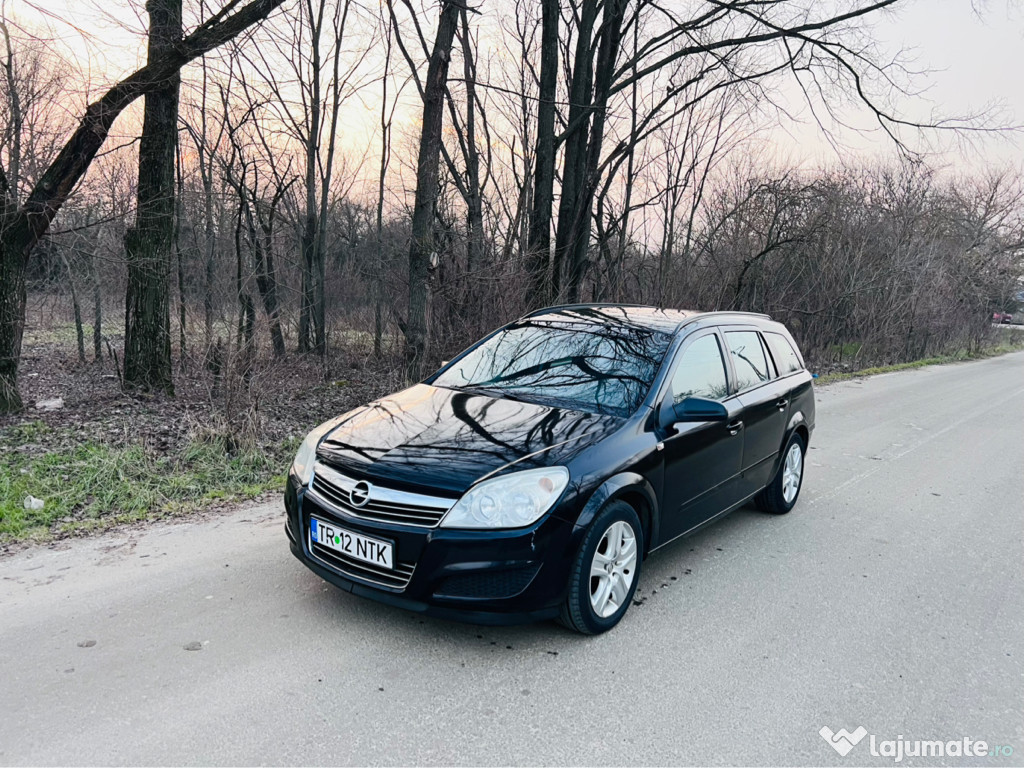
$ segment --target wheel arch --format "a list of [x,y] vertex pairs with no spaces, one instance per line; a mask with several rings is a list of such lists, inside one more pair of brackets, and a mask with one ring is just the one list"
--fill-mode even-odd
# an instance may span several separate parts
[[798,434],[804,440],[805,452],[809,447],[810,430],[806,419],[802,411],[796,411],[791,417],[784,433],[782,441],[772,467],[771,477],[773,478],[781,466],[784,459],[784,454],[786,447],[794,434]]
[[598,514],[610,501],[619,500],[628,504],[635,510],[643,528],[644,544],[644,556],[648,553],[657,539],[659,530],[659,520],[657,496],[651,483],[643,476],[634,472],[621,472],[607,479],[594,490],[586,503],[575,524],[576,531],[581,534],[588,528]]
[[779,448],[780,454],[788,444],[793,434],[799,434],[803,440],[806,448],[809,444],[810,432],[806,416],[802,410],[797,410],[791,414],[784,434],[782,443]]

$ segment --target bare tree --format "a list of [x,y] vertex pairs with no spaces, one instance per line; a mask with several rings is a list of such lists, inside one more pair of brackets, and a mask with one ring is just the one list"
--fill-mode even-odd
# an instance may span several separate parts
[[398,102],[397,93],[389,108],[388,99],[388,86],[391,73],[391,65],[393,38],[393,18],[390,13],[385,20],[382,11],[380,21],[384,29],[383,37],[385,52],[381,82],[380,143],[380,153],[375,220],[375,254],[372,279],[374,312],[373,345],[374,354],[378,359],[383,355],[385,281],[384,270],[384,213],[386,180],[391,151],[391,135],[394,112]]
[[551,223],[554,195],[556,153],[555,124],[558,68],[560,5],[558,0],[541,0],[542,29],[536,138],[535,163],[533,178],[534,187],[530,220],[528,250],[530,258],[531,289],[540,305],[550,300],[551,281],[549,277]]
[[43,173],[26,199],[19,205],[14,196],[5,170],[0,167],[0,414],[21,409],[21,399],[17,391],[17,374],[21,351],[26,294],[25,271],[31,253],[92,162],[118,115],[137,98],[162,86],[187,63],[226,42],[264,18],[284,0],[252,0],[244,4],[239,0],[230,0],[223,8],[156,59],[114,85],[95,102],[89,105],[81,121],[56,158]]
[[0,28],[4,41],[4,55],[3,64],[5,89],[4,93],[7,110],[10,116],[3,129],[3,145],[7,148],[8,164],[8,174],[5,182],[13,204],[18,204],[21,181],[22,139],[24,128],[24,112],[22,106],[22,93],[16,69],[17,65],[9,29],[5,19],[0,16]]
[[[588,265],[594,201],[604,177],[619,155],[633,153],[635,144],[658,127],[663,114],[693,109],[725,89],[743,89],[757,94],[770,106],[773,86],[783,76],[793,77],[814,108],[828,111],[851,96],[863,105],[887,134],[902,148],[902,130],[926,127],[900,117],[887,107],[885,90],[893,91],[900,65],[879,62],[871,45],[862,41],[857,24],[894,5],[898,0],[863,1],[830,12],[819,5],[793,0],[707,2],[678,7],[641,0],[602,1],[581,0],[567,19],[571,27],[560,39],[575,42],[562,50],[566,58],[561,69],[567,112],[557,114],[564,130],[554,136],[554,147],[561,150],[561,189],[555,235],[554,264],[548,294],[577,298]],[[543,253],[544,223],[548,220],[546,186],[551,167],[551,116],[546,107],[559,91],[544,74],[545,57],[554,54],[547,44],[541,52],[542,71],[538,114],[536,191],[532,218],[534,253]],[[664,94],[643,104],[632,138],[603,148],[609,114],[627,112],[638,82]],[[544,257],[533,262],[535,284],[543,284]],[[623,51],[623,35],[634,35],[633,44]],[[553,13],[544,14],[552,26],[557,23]]]
[[[163,82],[146,93],[143,125],[139,153],[136,223],[126,234],[125,247],[128,270],[124,359],[124,384],[129,387],[174,394],[171,356],[169,279],[175,242],[175,171],[176,167],[180,70],[173,70]],[[151,66],[172,54],[182,37],[182,0],[147,0],[147,11],[150,16],[148,62]]]
[[210,117],[214,103],[210,98],[211,78],[209,64],[205,55],[200,61],[199,99],[192,112],[183,118],[182,122],[195,148],[196,153],[195,164],[198,170],[202,188],[201,212],[203,239],[201,247],[203,254],[203,306],[204,348],[208,353],[213,343],[214,291],[218,232],[217,203],[215,196],[215,171],[218,149],[222,144],[228,125],[227,120],[212,121]]
[[461,8],[454,0],[442,0],[441,12],[423,88],[423,115],[417,164],[416,187],[409,258],[409,294],[408,315],[405,322],[406,350],[406,374],[411,381],[421,378],[426,362],[429,346],[430,273],[435,255],[433,234],[435,207],[442,139],[442,131],[449,62]]
[[[239,125],[231,125],[230,105],[226,90],[221,92],[227,139],[231,149],[230,155],[221,159],[224,178],[237,196],[238,216],[236,230],[236,291],[244,314],[252,311],[250,295],[246,287],[252,274],[266,314],[274,357],[283,357],[286,353],[280,313],[280,295],[275,257],[275,231],[282,202],[298,178],[292,172],[289,160],[282,169],[275,162],[276,158],[269,155],[270,146],[261,123],[254,119],[257,105],[250,105],[244,112]],[[245,328],[250,332],[254,331],[254,318],[248,317]],[[250,157],[258,151],[249,147],[261,148],[267,155]],[[244,78],[239,78],[242,90],[247,90]],[[247,348],[253,347],[253,340],[247,337]],[[243,131],[249,127],[249,135]]]

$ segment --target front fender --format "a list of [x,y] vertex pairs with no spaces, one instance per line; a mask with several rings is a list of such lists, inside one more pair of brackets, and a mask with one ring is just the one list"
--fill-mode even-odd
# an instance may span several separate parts
[[658,541],[660,513],[657,496],[651,483],[642,475],[635,472],[625,471],[608,478],[594,490],[577,519],[574,528],[574,539],[580,539],[603,507],[610,501],[623,498],[635,508],[640,507],[637,511],[645,530],[644,552],[649,552],[653,541]]

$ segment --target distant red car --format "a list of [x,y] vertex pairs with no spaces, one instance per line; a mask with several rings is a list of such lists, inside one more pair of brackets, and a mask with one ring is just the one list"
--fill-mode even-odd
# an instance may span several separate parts
[[992,319],[993,323],[1002,324],[1009,324],[1013,321],[1013,316],[1008,313],[998,312],[994,312]]

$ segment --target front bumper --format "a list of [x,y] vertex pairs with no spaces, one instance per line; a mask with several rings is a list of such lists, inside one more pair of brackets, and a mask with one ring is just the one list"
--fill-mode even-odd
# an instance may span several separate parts
[[[480,624],[514,624],[556,617],[565,598],[576,542],[572,525],[549,514],[530,527],[509,531],[473,531],[421,527],[359,519],[301,487],[291,478],[286,493],[286,529],[293,554],[318,576],[348,592],[424,614]],[[315,549],[310,539],[309,516],[313,515],[352,531],[394,543],[395,573],[378,576],[330,557],[328,553]]]

